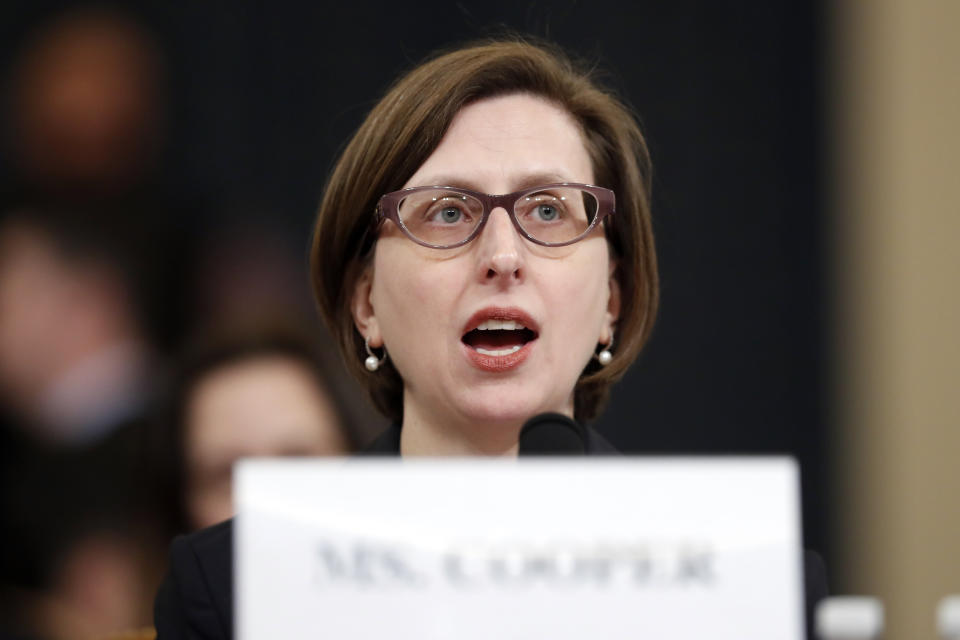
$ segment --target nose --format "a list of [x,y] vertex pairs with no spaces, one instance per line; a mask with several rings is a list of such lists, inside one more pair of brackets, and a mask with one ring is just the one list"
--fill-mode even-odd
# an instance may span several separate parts
[[479,273],[482,279],[489,281],[499,280],[506,282],[523,279],[524,271],[524,254],[523,239],[515,229],[506,210],[499,207],[492,211],[480,236],[475,242],[479,243]]

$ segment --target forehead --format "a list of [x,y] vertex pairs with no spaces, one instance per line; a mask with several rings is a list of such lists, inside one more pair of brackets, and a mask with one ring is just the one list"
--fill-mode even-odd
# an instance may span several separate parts
[[527,94],[512,94],[477,101],[463,108],[455,117],[440,143],[431,155],[406,183],[405,187],[433,185],[459,186],[492,193],[502,193],[545,182],[594,182],[592,166],[580,128],[568,112],[545,99]]
[[313,437],[331,417],[332,411],[326,399],[326,394],[306,365],[289,356],[265,354],[227,364],[212,370],[198,381],[188,400],[187,437],[191,447],[199,450],[235,446],[237,442],[244,441],[254,449],[272,442],[297,439],[306,436]]

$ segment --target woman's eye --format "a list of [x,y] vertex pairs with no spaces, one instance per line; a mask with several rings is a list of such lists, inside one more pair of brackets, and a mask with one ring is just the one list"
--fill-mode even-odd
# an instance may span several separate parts
[[444,225],[460,224],[471,220],[471,216],[468,203],[459,198],[449,197],[435,200],[434,200],[423,214],[423,220],[430,223]]
[[548,204],[541,204],[536,207],[535,212],[539,219],[545,221],[551,221],[556,219],[559,215],[559,211],[555,206]]
[[557,198],[545,194],[541,195],[529,197],[522,207],[523,211],[523,217],[530,223],[544,223],[557,222],[566,218],[566,211],[563,202]]
[[444,207],[438,212],[437,217],[438,220],[445,223],[455,223],[460,221],[463,215],[460,209],[453,207]]

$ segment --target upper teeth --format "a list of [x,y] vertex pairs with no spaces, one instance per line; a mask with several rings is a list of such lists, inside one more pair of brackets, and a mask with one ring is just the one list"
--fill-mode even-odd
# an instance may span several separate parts
[[478,330],[520,330],[525,329],[524,325],[512,320],[503,320],[491,319],[483,322],[475,328]]

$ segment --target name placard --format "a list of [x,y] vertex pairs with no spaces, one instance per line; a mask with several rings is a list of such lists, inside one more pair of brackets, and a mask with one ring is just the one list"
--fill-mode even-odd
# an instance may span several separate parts
[[546,460],[432,459],[247,460],[236,469],[236,634],[242,640],[315,638],[518,639],[628,639],[799,640],[804,636],[798,474],[795,462],[786,458],[626,458]]

